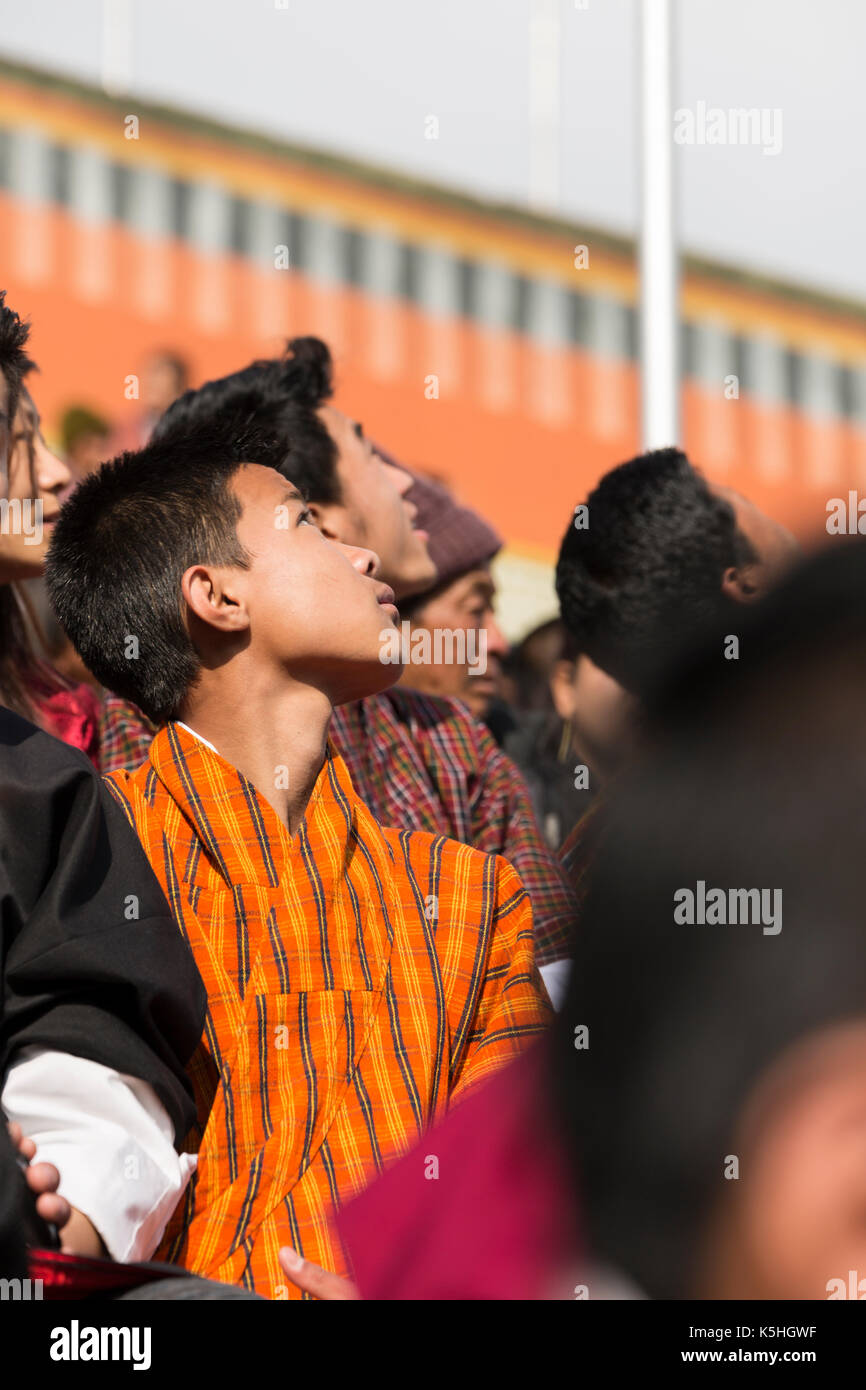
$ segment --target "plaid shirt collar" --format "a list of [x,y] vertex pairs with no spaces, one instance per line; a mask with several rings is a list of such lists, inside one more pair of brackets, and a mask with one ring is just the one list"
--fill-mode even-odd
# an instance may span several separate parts
[[[243,773],[233,766],[210,745],[179,722],[170,722],[155,737],[149,750],[150,773],[161,782],[185,817],[192,823],[210,861],[228,885],[249,881],[274,888],[285,874],[287,862],[307,840],[311,827],[325,821],[332,841],[335,833],[343,838],[338,850],[345,856],[349,851],[349,840],[355,824],[355,795],[347,770],[329,741],[324,761],[308,801],[302,825],[294,837],[273,808]],[[253,833],[240,838],[225,835],[226,823],[251,824]]]

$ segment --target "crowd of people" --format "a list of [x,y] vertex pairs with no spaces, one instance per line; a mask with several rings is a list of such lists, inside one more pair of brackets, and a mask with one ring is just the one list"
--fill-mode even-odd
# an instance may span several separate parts
[[613,466],[564,521],[555,574],[560,613],[510,649],[496,618],[496,530],[437,479],[408,469],[340,407],[329,346],[316,337],[292,338],[283,352],[190,390],[177,359],[166,358],[160,405],[115,455],[107,422],[82,408],[64,417],[62,459],[43,440],[26,325],[0,295],[0,876],[2,888],[0,1275],[51,1270],[50,1245],[80,1257],[83,1289],[98,1259],[118,1269],[113,1298],[824,1298],[832,1280],[866,1264],[862,1231],[866,974],[858,907],[865,550],[857,539],[807,559],[787,530],[668,447]]

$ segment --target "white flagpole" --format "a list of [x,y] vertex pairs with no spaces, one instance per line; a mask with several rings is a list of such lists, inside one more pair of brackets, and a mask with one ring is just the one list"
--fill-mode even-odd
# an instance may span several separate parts
[[103,89],[109,94],[115,96],[123,95],[130,90],[132,77],[133,14],[131,0],[102,0],[102,24],[101,77]]
[[638,0],[641,17],[641,157],[640,308],[641,431],[644,450],[678,443],[680,435],[678,312],[678,263],[674,214],[673,166],[671,0]]

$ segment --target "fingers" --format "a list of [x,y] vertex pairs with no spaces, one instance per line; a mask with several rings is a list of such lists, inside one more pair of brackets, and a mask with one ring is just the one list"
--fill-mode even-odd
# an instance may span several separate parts
[[36,1211],[42,1219],[61,1228],[69,1221],[71,1210],[69,1203],[57,1193],[48,1192],[40,1195],[36,1201]]
[[279,1262],[285,1274],[297,1287],[319,1299],[327,1301],[353,1301],[359,1299],[359,1293],[355,1285],[350,1281],[323,1269],[299,1256],[291,1247],[284,1247],[279,1252]]
[[16,1122],[11,1122],[8,1126],[8,1131],[12,1142],[17,1152],[29,1160],[32,1158],[36,1151],[35,1142],[30,1138],[24,1138],[20,1125]]
[[59,1185],[60,1178],[58,1170],[52,1163],[31,1163],[25,1173],[27,1184],[34,1193],[53,1193]]

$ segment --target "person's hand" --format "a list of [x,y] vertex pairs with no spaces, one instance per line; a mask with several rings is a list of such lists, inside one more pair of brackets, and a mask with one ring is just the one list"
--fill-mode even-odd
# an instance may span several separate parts
[[345,1301],[360,1300],[360,1295],[356,1286],[349,1280],[325,1270],[298,1255],[291,1247],[282,1247],[279,1252],[279,1263],[287,1278],[300,1289],[324,1301]]
[[9,1134],[16,1151],[29,1162],[24,1176],[28,1186],[37,1195],[35,1204],[38,1215],[45,1221],[54,1224],[61,1233],[61,1250],[66,1253],[91,1256],[105,1256],[107,1252],[100,1236],[88,1218],[81,1212],[71,1206],[57,1191],[60,1181],[60,1175],[55,1165],[48,1163],[32,1163],[37,1148],[33,1140],[23,1135],[20,1125],[12,1121],[8,1126]]
[[31,1163],[36,1151],[34,1140],[24,1137],[19,1124],[13,1122],[8,1125],[9,1134],[16,1151],[28,1161],[25,1177],[28,1187],[37,1195],[35,1204],[38,1215],[45,1221],[61,1229],[69,1222],[72,1210],[68,1202],[56,1192],[60,1179],[59,1171],[52,1163]]

